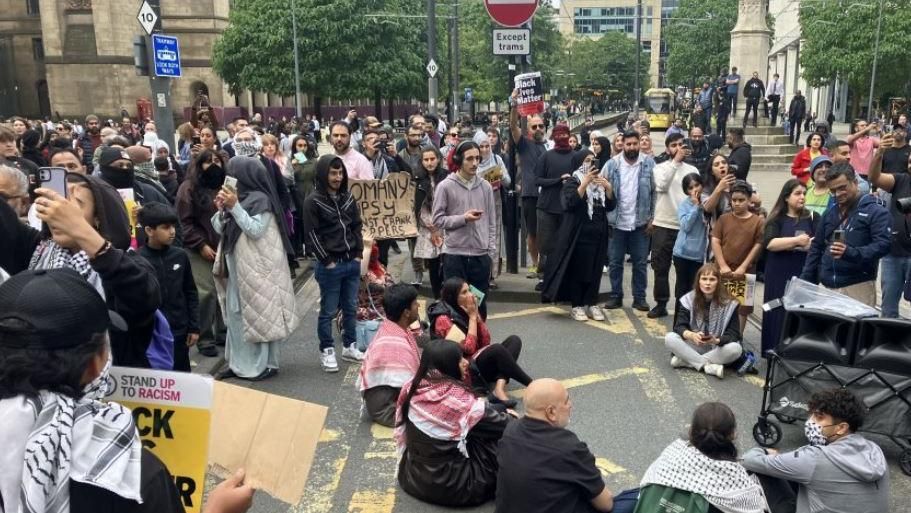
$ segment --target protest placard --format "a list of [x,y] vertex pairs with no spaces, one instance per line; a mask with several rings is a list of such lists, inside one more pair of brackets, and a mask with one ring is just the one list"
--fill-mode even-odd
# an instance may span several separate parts
[[349,180],[349,190],[359,206],[363,223],[363,235],[365,239],[374,240],[394,239],[416,237],[417,233],[413,206],[414,202],[414,186],[408,173],[391,173],[388,178],[381,180]]
[[323,406],[224,383],[216,382],[212,424],[218,427],[212,433],[209,453],[212,473],[226,478],[240,468],[244,468],[246,472],[245,482],[289,504],[297,505],[302,497],[328,410]]
[[544,91],[542,78],[540,72],[532,72],[518,75],[514,77],[514,86],[519,92],[516,101],[518,112],[520,116],[525,116],[542,113],[544,110]]
[[756,274],[746,274],[744,279],[736,280],[724,280],[724,285],[727,289],[733,298],[737,300],[742,306],[753,306],[754,300],[756,281]]
[[187,513],[198,513],[201,509],[208,457],[211,410],[213,402],[213,377],[176,372],[120,367],[112,367],[109,382],[108,399],[131,409],[136,426],[144,447],[152,451],[165,465],[174,478],[181,500]]
[[131,234],[131,248],[132,246],[135,250],[137,246],[138,227],[137,214],[137,207],[138,205],[135,199],[135,191],[131,188],[126,188],[122,189],[117,189],[118,194],[121,196],[128,216]]

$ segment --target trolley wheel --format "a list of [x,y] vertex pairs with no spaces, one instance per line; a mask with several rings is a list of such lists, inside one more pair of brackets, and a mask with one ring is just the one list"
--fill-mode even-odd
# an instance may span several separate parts
[[773,421],[762,419],[755,424],[754,424],[752,433],[755,441],[762,447],[771,447],[776,445],[782,438],[782,431],[779,425]]
[[797,418],[784,414],[778,413],[774,413],[774,415],[778,420],[779,421],[786,424],[792,424],[796,422]]
[[903,472],[907,475],[911,475],[911,449],[905,449],[901,454],[899,460],[899,465]]

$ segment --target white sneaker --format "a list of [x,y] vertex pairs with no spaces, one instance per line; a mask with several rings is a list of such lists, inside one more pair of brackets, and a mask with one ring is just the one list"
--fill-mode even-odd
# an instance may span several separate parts
[[364,361],[365,356],[353,343],[351,346],[343,348],[342,354],[341,358],[346,361],[353,363],[360,363]]
[[703,370],[706,374],[715,376],[720,379],[724,379],[724,366],[720,364],[704,364]]
[[687,367],[688,365],[676,355],[673,355],[670,361],[670,365],[674,368],[676,368]]
[[602,310],[597,306],[593,305],[588,307],[589,312],[592,319],[596,321],[604,321],[605,319]]
[[328,373],[334,373],[339,371],[339,369],[335,354],[334,348],[325,348],[321,353],[320,358],[321,362],[321,366],[324,371]]
[[574,320],[580,321],[584,322],[590,320],[586,314],[584,307],[572,307],[571,314]]

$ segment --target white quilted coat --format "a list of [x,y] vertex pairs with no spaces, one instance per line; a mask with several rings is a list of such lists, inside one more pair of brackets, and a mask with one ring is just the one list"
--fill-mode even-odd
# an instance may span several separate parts
[[[298,325],[300,318],[297,311],[294,291],[280,233],[277,223],[273,217],[264,235],[257,240],[242,234],[234,246],[235,280],[238,288],[244,328],[243,333],[244,342],[257,343],[280,341],[291,335]],[[219,297],[224,312],[224,295],[220,289]]]

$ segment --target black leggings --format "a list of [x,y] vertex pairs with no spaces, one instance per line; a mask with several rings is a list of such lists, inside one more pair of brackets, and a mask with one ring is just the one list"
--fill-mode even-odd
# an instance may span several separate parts
[[424,259],[424,265],[428,268],[432,292],[434,299],[436,300],[440,299],[443,280],[443,277],[441,265],[441,256],[436,258],[430,259]]
[[511,335],[500,344],[492,344],[481,352],[475,359],[475,363],[483,379],[492,387],[498,379],[514,379],[526,387],[532,380],[517,363],[522,347],[521,339],[515,335]]

